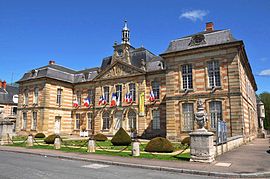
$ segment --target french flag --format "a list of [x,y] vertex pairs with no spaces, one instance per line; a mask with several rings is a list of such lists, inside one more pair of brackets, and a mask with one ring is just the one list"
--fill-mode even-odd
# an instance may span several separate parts
[[110,107],[111,106],[112,107],[117,105],[117,97],[115,93],[112,93],[112,98]]
[[77,100],[74,100],[73,103],[73,107],[78,107],[79,105]]
[[103,105],[106,104],[106,101],[103,96],[104,95],[100,96],[99,103],[99,105]]
[[129,93],[128,92],[125,96],[125,102],[127,103],[131,103],[132,101],[132,95]]
[[84,105],[85,107],[89,107],[90,105],[90,98],[85,98],[84,101]]
[[154,92],[151,90],[150,94],[150,98],[149,99],[151,102],[155,100]]

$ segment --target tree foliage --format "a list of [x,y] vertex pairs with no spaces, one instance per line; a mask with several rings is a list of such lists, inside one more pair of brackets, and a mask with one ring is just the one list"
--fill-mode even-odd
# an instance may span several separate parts
[[264,92],[259,95],[259,96],[262,101],[264,104],[265,112],[264,127],[265,129],[270,130],[270,93],[268,92]]

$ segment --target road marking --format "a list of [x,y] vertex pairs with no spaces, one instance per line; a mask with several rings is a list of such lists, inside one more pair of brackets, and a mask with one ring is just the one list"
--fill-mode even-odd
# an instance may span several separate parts
[[231,165],[231,163],[226,163],[218,162],[220,163],[216,163],[215,166],[226,167],[230,167]]
[[88,168],[97,169],[109,167],[109,165],[97,164],[92,164],[88,165],[85,165],[81,167]]

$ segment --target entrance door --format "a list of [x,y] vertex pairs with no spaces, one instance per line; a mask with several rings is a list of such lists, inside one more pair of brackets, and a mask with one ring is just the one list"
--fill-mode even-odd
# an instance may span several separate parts
[[61,117],[60,116],[56,116],[55,119],[55,134],[60,134],[61,126]]
[[122,111],[119,111],[115,113],[114,122],[114,130],[113,130],[115,134],[120,128],[121,126],[122,128]]

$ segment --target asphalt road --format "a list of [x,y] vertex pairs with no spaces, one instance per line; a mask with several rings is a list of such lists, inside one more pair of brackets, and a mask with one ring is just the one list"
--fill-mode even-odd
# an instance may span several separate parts
[[62,179],[85,179],[83,178],[92,179],[140,179],[138,178],[147,179],[178,179],[205,178],[211,178],[206,176],[199,176],[182,174],[142,169],[110,165],[106,165],[94,163],[77,161],[59,159],[25,154],[18,154],[6,152],[0,152],[0,179],[11,179],[15,178],[22,179],[35,179],[39,178]]

